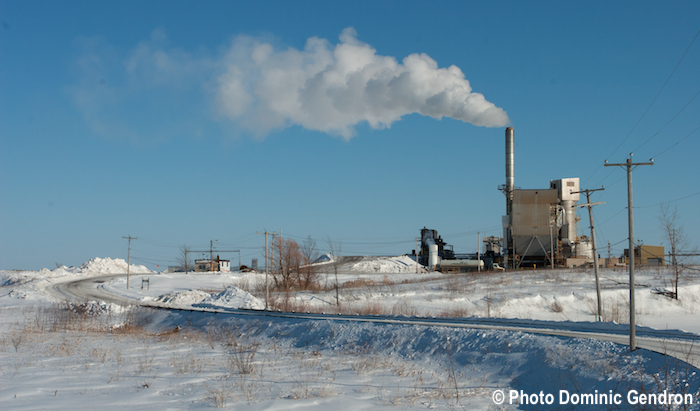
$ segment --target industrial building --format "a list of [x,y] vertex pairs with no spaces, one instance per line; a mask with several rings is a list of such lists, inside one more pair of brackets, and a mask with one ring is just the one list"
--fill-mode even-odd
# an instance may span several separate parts
[[[634,251],[635,265],[661,266],[665,265],[664,258],[665,248],[662,246],[642,245],[635,246]],[[629,264],[629,249],[624,249],[624,260],[625,264]]]
[[590,246],[582,244],[576,233],[576,205],[579,200],[579,178],[566,178],[550,181],[548,188],[538,189],[520,189],[514,185],[515,176],[514,167],[514,129],[510,126],[506,130],[506,184],[499,187],[506,197],[506,214],[502,219],[504,244],[503,245],[503,263],[508,268],[566,265],[566,258],[583,257],[586,250],[590,254]]
[[431,271],[440,271],[444,273],[457,273],[473,271],[479,271],[484,269],[484,261],[473,254],[455,254],[452,246],[445,243],[438,234],[437,230],[428,229],[424,227],[421,231],[420,243],[417,250],[414,250],[416,261],[425,266]]
[[[577,235],[577,204],[580,199],[580,182],[578,177],[550,180],[547,187],[536,189],[524,189],[515,186],[515,147],[514,128],[508,127],[505,131],[505,165],[506,183],[498,187],[506,196],[506,209],[502,221],[503,237],[490,236],[483,239],[483,254],[480,250],[475,254],[456,254],[451,246],[445,243],[435,230],[425,228],[421,230],[420,242],[415,252],[417,261],[432,270],[452,273],[494,268],[501,264],[507,269],[554,267],[585,267],[593,264],[593,248],[589,237]],[[642,265],[663,265],[664,247],[639,245],[635,250],[636,263]],[[607,259],[598,262],[600,266],[611,266],[615,264]]]

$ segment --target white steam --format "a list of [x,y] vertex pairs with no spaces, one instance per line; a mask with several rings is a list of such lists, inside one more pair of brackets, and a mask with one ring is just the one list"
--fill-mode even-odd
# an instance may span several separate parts
[[219,76],[218,98],[220,109],[224,115],[262,134],[274,129],[296,125],[349,138],[353,135],[353,126],[365,120],[372,128],[386,128],[406,114],[417,113],[438,119],[449,117],[471,123],[478,126],[501,127],[510,123],[505,111],[486,100],[482,94],[472,92],[470,84],[458,67],[439,68],[436,62],[425,54],[411,54],[398,63],[394,57],[377,55],[371,46],[356,39],[355,29],[347,28],[340,34],[340,43],[333,47],[327,40],[314,37],[308,39],[303,51],[290,48],[284,51],[275,51],[270,44],[258,42],[251,38],[239,37],[234,43],[225,60],[225,72]]

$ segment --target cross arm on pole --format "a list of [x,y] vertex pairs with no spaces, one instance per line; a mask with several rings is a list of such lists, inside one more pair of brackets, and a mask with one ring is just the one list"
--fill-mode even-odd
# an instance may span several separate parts
[[575,205],[578,207],[582,207],[593,206],[598,205],[605,204],[605,202],[596,202],[594,203],[590,203]]

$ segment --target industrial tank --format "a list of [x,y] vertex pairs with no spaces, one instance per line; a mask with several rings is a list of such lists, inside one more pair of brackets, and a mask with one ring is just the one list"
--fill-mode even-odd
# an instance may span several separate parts
[[576,247],[576,256],[579,257],[593,258],[593,250],[592,243],[586,238],[585,238],[581,240],[581,241]]

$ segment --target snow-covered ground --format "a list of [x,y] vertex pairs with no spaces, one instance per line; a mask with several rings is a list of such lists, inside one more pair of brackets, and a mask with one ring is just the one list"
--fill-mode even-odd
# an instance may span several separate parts
[[[49,286],[76,278],[126,272],[124,260],[96,259],[77,267],[35,271],[0,271],[0,403],[3,409],[207,409],[219,406],[239,410],[283,410],[295,408],[351,410],[362,409],[639,409],[633,393],[690,395],[694,402],[688,409],[698,409],[700,378],[695,367],[642,349],[630,354],[627,347],[607,342],[505,331],[273,318],[144,309],[101,302],[65,302],[56,299]],[[592,271],[548,270],[463,275],[415,274],[415,263],[407,257],[352,260],[339,273],[341,311],[403,315],[519,318],[562,322],[562,327],[594,321],[595,286]],[[175,307],[264,308],[264,273],[162,274],[132,265],[129,290],[122,276],[101,284],[103,290],[138,301],[169,304]],[[681,283],[678,302],[651,292],[655,287],[670,288],[670,272],[663,269],[641,269],[637,274],[637,321],[640,326],[700,334],[700,278],[691,275]],[[626,270],[602,270],[604,321],[624,323],[628,318]],[[331,313],[335,305],[335,274],[320,274],[320,292],[272,293],[276,301]],[[572,404],[586,394],[592,394],[599,405]],[[600,405],[601,393],[622,402],[618,405]],[[505,396],[505,405],[493,403],[500,389]],[[553,404],[539,404],[549,393]],[[512,392],[518,395],[510,405]]]

